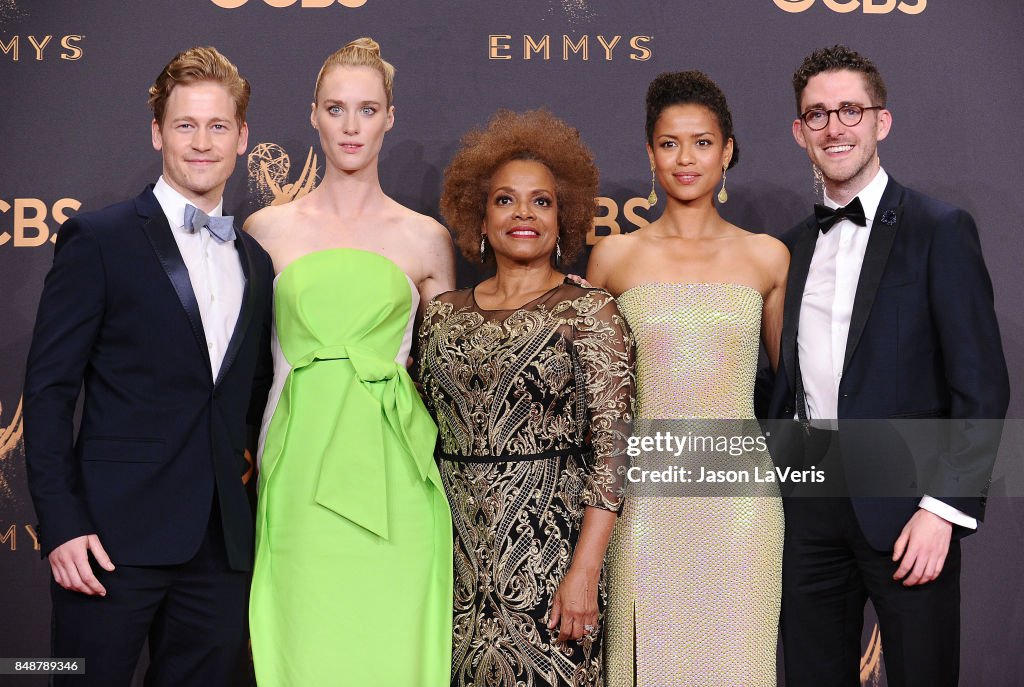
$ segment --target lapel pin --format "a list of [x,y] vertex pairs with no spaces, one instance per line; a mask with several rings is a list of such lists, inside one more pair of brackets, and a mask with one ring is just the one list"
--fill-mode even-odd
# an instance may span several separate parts
[[886,225],[890,226],[894,226],[896,223],[896,211],[893,209],[887,209],[881,217],[880,222]]

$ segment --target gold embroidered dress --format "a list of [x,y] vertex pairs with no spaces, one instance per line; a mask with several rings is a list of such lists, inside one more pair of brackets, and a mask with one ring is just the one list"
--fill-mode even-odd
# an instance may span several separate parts
[[[455,570],[452,686],[461,687],[597,686],[602,684],[601,631],[565,644],[555,644],[556,631],[547,628],[552,598],[571,563],[586,506],[618,511],[622,508],[633,386],[631,337],[612,297],[602,290],[580,287],[568,280],[520,309],[490,311],[476,305],[472,288],[443,294],[429,304],[420,333],[420,367],[427,404],[438,423],[442,481],[452,508],[455,538]],[[602,614],[607,591],[602,578],[598,595]]]

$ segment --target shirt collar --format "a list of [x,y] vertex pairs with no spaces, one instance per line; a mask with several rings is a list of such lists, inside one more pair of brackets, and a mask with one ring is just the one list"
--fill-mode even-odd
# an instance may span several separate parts
[[[184,226],[184,216],[185,206],[191,202],[167,183],[162,175],[153,187],[153,193],[161,207],[171,227],[176,230],[181,230]],[[211,212],[206,213],[210,216],[221,216],[223,212],[223,197]]]
[[[861,202],[866,218],[872,224],[883,194],[889,179],[887,173],[880,167],[876,175],[857,195]],[[828,207],[834,209],[840,205],[830,198],[826,193],[824,196],[824,204]]]

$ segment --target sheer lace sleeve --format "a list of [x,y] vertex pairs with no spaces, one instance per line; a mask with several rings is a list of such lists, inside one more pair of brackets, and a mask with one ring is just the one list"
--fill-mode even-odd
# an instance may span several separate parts
[[634,344],[627,325],[614,299],[604,291],[594,289],[576,301],[578,316],[575,326],[574,346],[586,376],[586,400],[590,425],[591,446],[593,452],[584,500],[587,505],[619,512],[622,506],[629,460],[626,450],[632,427],[635,392]]
[[436,331],[436,326],[444,316],[441,310],[450,311],[450,305],[446,306],[439,298],[435,297],[427,304],[418,333],[417,355],[414,364],[413,375],[420,385],[420,392],[425,405],[431,416],[436,418],[436,411],[432,393],[433,385],[431,336]]

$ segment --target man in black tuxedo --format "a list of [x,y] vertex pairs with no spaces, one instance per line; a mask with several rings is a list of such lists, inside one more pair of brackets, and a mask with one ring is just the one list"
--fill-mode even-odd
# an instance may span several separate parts
[[[793,77],[799,115],[792,125],[795,140],[805,149],[824,184],[825,203],[784,238],[791,252],[780,361],[770,411],[773,418],[798,418],[811,438],[806,444],[827,447],[814,457],[794,446],[776,445],[772,456],[780,463],[805,468],[823,459],[834,468],[827,479],[861,483],[866,464],[883,465],[888,459],[877,439],[886,433],[855,422],[853,431],[843,431],[844,421],[889,418],[1004,418],[1008,403],[1008,379],[993,303],[993,294],[973,219],[967,212],[903,187],[881,169],[876,145],[889,134],[892,121],[883,80],[872,62],[840,45],[808,55]],[[973,494],[956,489],[960,478],[987,485],[999,437],[990,426],[964,430],[918,495],[880,498],[850,489],[839,498],[785,498],[786,526],[783,571],[782,634],[788,687],[859,686],[860,640],[865,602],[870,597],[878,615],[889,686],[941,686],[958,684],[960,537],[974,531],[984,514],[983,487]]]
[[[53,571],[53,656],[84,658],[86,675],[65,680],[106,687],[129,684],[145,639],[150,640],[149,686],[220,685],[229,683],[245,637],[248,575],[252,563],[253,531],[250,506],[243,481],[248,426],[258,426],[272,375],[269,347],[273,270],[268,254],[221,213],[223,188],[247,144],[246,108],[251,90],[234,65],[213,48],[194,48],[180,53],[165,67],[150,90],[153,147],[162,153],[162,177],[136,198],[72,218],[62,225],[41,298],[27,367],[24,418],[29,486],[39,520],[40,543]],[[73,428],[76,401],[84,383],[84,404],[77,438]]]

